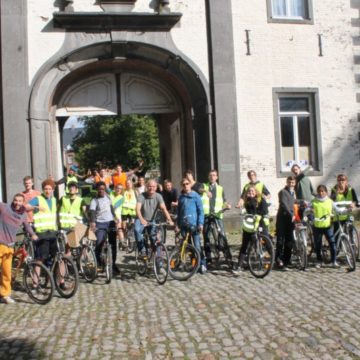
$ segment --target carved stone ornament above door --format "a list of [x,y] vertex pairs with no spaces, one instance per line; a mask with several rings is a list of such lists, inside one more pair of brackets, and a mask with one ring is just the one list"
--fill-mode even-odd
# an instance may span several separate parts
[[97,4],[106,12],[127,12],[131,11],[134,7],[136,0],[97,0]]

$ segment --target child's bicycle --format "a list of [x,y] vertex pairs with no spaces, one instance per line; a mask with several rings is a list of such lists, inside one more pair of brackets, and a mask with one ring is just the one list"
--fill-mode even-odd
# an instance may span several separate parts
[[272,269],[274,261],[274,251],[273,244],[270,238],[261,231],[263,230],[258,224],[258,215],[246,214],[241,215],[242,222],[247,224],[248,228],[253,228],[252,236],[247,251],[247,261],[249,269],[252,275],[257,278],[263,278],[269,274]]
[[192,237],[192,233],[195,229],[189,225],[183,237],[180,232],[176,234],[175,242],[175,246],[171,252],[169,256],[169,274],[173,279],[183,281],[187,280],[193,276],[199,270],[200,264],[201,256],[199,252],[195,247],[193,243]]
[[32,240],[25,235],[23,240],[16,243],[15,246],[12,263],[12,286],[15,290],[19,288],[23,288],[31,299],[38,304],[46,304],[51,301],[55,287],[53,278],[47,267],[43,264],[33,259],[25,249],[32,248]]
[[[158,223],[150,222],[144,229],[144,244],[146,251],[146,255],[140,254],[137,248],[136,251],[136,260],[137,272],[141,275],[145,275],[148,270],[150,264],[152,264],[153,269],[157,282],[162,285],[166,282],[169,272],[169,257],[168,252],[166,248],[161,239],[160,232],[161,227],[166,226],[166,223]],[[156,232],[154,241],[151,240],[151,236],[147,230],[152,227],[155,227]]]

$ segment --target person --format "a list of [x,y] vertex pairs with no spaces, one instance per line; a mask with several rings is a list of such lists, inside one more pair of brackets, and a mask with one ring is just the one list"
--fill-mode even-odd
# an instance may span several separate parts
[[295,216],[294,215],[294,205],[296,197],[295,190],[296,180],[295,176],[287,176],[286,185],[278,194],[279,202],[279,206],[276,218],[276,229],[277,239],[275,259],[278,267],[286,271],[290,262],[293,243],[293,233]]
[[20,227],[23,226],[25,230],[31,237],[33,241],[37,240],[38,238],[27,221],[26,207],[24,206],[25,202],[25,198],[23,194],[19,193],[14,196],[11,204],[0,203],[0,262],[1,266],[0,279],[0,300],[2,303],[11,304],[16,301],[11,296],[11,273],[12,259],[14,251],[14,245],[16,241],[16,235]]
[[189,170],[186,170],[184,174],[184,178],[185,178],[190,182],[191,186],[191,190],[195,191],[196,192],[201,196],[202,195],[204,191],[203,184],[199,182],[194,179],[194,174],[192,170],[188,169]]
[[[86,175],[82,175],[78,174],[78,167],[75,165],[71,165],[68,170],[67,175],[54,183],[57,185],[65,184],[65,193],[67,193],[69,192],[68,185],[71,181],[73,184],[73,182],[78,183],[79,179],[84,179],[91,175],[89,173]],[[51,179],[53,178],[48,177]]]
[[237,207],[242,207],[247,195],[247,191],[250,186],[255,186],[258,196],[263,198],[268,201],[271,197],[271,195],[265,184],[257,180],[257,175],[255,171],[251,170],[247,172],[247,176],[249,180],[249,181],[243,188],[241,196],[239,201],[237,205]]
[[156,241],[156,237],[157,231],[156,227],[151,224],[155,219],[158,210],[162,211],[167,221],[170,225],[173,225],[173,222],[165,206],[164,200],[160,194],[156,192],[157,186],[157,182],[154,180],[148,180],[146,187],[146,192],[138,196],[136,207],[136,216],[134,229],[139,253],[143,256],[147,256],[147,254],[144,242],[144,238],[143,234],[145,230],[149,234],[152,245]]
[[33,178],[30,176],[25,176],[23,180],[23,182],[25,189],[22,193],[24,197],[25,201],[24,205],[27,210],[26,209],[27,219],[28,223],[31,224],[33,223],[33,211],[29,209],[27,209],[27,205],[29,201],[30,201],[34,198],[40,195],[42,193],[39,191],[34,189]]
[[203,184],[204,191],[201,198],[203,207],[204,215],[205,216],[203,233],[205,253],[207,264],[212,263],[211,255],[211,251],[209,235],[210,229],[210,214],[214,214],[217,227],[220,229],[219,240],[220,250],[222,250],[227,261],[232,269],[232,257],[224,227],[223,216],[223,208],[230,209],[231,205],[227,203],[223,187],[217,183],[218,179],[218,171],[214,169],[209,172],[208,178],[210,182]]
[[296,198],[300,200],[304,200],[310,203],[314,196],[313,197],[314,190],[312,184],[310,180],[306,175],[307,170],[311,169],[309,167],[303,171],[301,169],[299,165],[298,164],[294,164],[291,168],[291,170],[295,177],[296,181],[295,191],[296,193]]
[[60,228],[64,230],[70,230],[74,228],[78,222],[82,223],[86,213],[86,205],[83,200],[78,194],[78,182],[71,182],[67,184],[68,190],[68,194],[63,196],[60,200],[58,206],[59,220]]
[[[271,195],[265,184],[261,182],[257,179],[257,173],[253,170],[251,170],[246,173],[249,181],[244,187],[241,195],[236,207],[241,208],[243,207],[245,199],[247,195],[247,191],[250,186],[255,186],[258,198],[260,204],[262,197],[268,204],[270,200]],[[264,234],[268,235],[269,231],[269,227],[270,221],[268,215],[261,216],[260,225],[263,229]]]
[[178,203],[178,200],[179,194],[177,189],[173,187],[173,184],[171,180],[167,179],[165,179],[163,189],[161,193],[162,195],[167,209],[170,213],[174,213]]
[[[234,273],[241,272],[249,244],[257,229],[260,224],[260,219],[268,214],[268,206],[266,200],[261,195],[255,185],[250,185],[247,190],[243,199],[242,207],[245,211],[246,214],[250,214],[256,216],[254,223],[249,226],[248,227],[246,221],[243,222],[243,231],[241,248],[240,248],[237,265],[234,268]],[[240,208],[239,204],[236,206]]]
[[90,229],[95,232],[96,236],[96,240],[95,251],[96,258],[99,265],[101,264],[101,260],[100,256],[102,247],[107,235],[112,221],[118,226],[120,221],[116,219],[115,212],[110,198],[106,192],[107,187],[105,183],[101,181],[99,181],[96,186],[97,193],[95,198],[91,200],[89,209],[90,217]]
[[317,196],[312,200],[311,205],[314,215],[313,229],[315,249],[317,258],[316,268],[320,268],[322,265],[322,237],[325,236],[329,244],[331,257],[331,263],[334,268],[340,267],[339,266],[336,261],[336,246],[335,242],[334,233],[331,224],[331,217],[333,213],[333,210],[342,211],[339,209],[341,208],[337,209],[334,203],[328,196],[327,187],[324,185],[319,185],[317,188]]
[[114,274],[119,274],[120,271],[116,263],[117,255],[117,247],[116,238],[118,234],[121,243],[123,242],[124,238],[123,232],[121,230],[121,222],[122,216],[121,218],[122,206],[124,201],[124,197],[122,193],[123,191],[123,186],[119,183],[114,189],[114,191],[110,193],[110,200],[111,198],[113,209],[114,207],[115,218],[118,222],[117,230],[115,226],[115,222],[111,222],[110,226],[109,237],[109,243],[111,244],[113,259],[113,270]]
[[143,176],[139,176],[137,180],[136,189],[136,191],[138,195],[143,194],[141,193],[145,192],[146,188],[145,183],[145,178]]
[[190,229],[194,244],[201,256],[200,273],[205,274],[207,270],[206,261],[201,246],[200,235],[203,231],[204,219],[204,213],[201,198],[199,194],[191,188],[191,183],[187,176],[181,181],[182,191],[178,199],[177,216],[177,226],[183,237]]
[[96,186],[99,182],[104,183],[106,187],[106,191],[108,192],[110,191],[110,187],[112,184],[112,180],[111,176],[108,175],[106,170],[105,168],[101,168],[98,174],[98,175],[95,176],[95,185],[97,190],[99,188]]
[[133,188],[133,184],[131,180],[129,178],[126,182],[126,186],[125,190],[123,194],[124,200],[122,206],[121,214],[122,216],[122,229],[124,233],[129,222],[133,222],[136,216],[136,211],[137,197],[136,193]]
[[117,164],[116,167],[116,168],[112,175],[112,183],[115,188],[118,184],[119,184],[123,186],[123,188],[125,188],[127,179],[136,172],[137,168],[127,171],[129,172],[124,172],[121,164]]

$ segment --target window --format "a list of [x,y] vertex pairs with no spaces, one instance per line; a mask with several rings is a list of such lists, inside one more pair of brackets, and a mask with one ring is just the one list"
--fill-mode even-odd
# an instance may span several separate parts
[[320,165],[319,161],[320,157],[319,151],[320,147],[319,120],[317,115],[315,103],[317,96],[317,92],[279,92],[275,91],[274,102],[275,100],[276,138],[278,165],[281,174],[290,171],[292,165],[296,163],[304,167],[311,165],[315,171],[320,171]]
[[285,22],[312,23],[312,5],[311,0],[268,0],[268,20],[271,22]]

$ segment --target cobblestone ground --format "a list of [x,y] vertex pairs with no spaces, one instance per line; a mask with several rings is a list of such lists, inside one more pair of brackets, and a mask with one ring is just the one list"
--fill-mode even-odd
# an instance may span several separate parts
[[[337,269],[325,268],[318,270],[311,266],[305,273],[292,268],[289,272],[273,271],[263,280],[254,279],[247,270],[236,277],[225,269],[196,275],[186,283],[170,279],[164,286],[159,286],[153,276],[141,277],[137,275],[132,256],[124,256],[120,262],[122,273],[107,286],[101,277],[92,284],[81,283],[77,295],[67,301],[56,296],[50,304],[43,306],[35,304],[22,292],[13,292],[17,303],[13,305],[0,304],[0,359],[7,359],[214,359],[360,359],[360,313],[360,281],[359,270],[349,274],[344,267]],[[232,250],[237,256],[238,248],[235,243]]]

